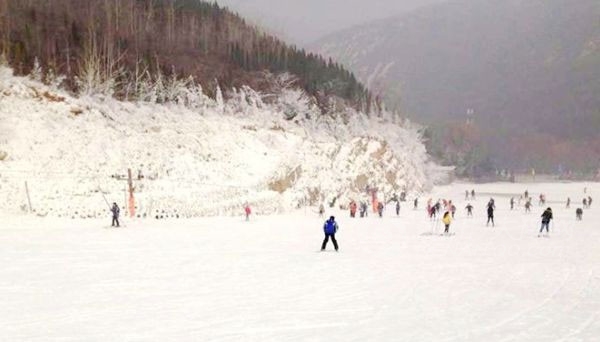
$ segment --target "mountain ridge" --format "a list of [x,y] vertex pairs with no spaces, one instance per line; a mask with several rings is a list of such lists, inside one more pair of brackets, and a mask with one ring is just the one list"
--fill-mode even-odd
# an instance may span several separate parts
[[[576,2],[560,1],[555,2],[510,0],[500,3],[455,1],[416,10],[412,13],[377,21],[338,33],[320,41],[314,48],[318,52],[335,58],[355,72],[362,81],[376,93],[384,94],[388,103],[397,106],[413,119],[434,126],[446,122],[456,124],[467,121],[467,110],[473,108],[475,124],[490,138],[480,144],[487,144],[498,167],[513,168],[535,167],[553,171],[564,156],[566,168],[580,169],[594,168],[596,163],[586,161],[600,157],[600,148],[595,134],[600,127],[600,101],[596,95],[600,92],[600,4],[590,0]],[[535,163],[523,151],[517,156],[492,145],[510,143],[512,151],[524,145],[526,135],[540,136],[549,135],[556,150],[570,143],[569,153],[558,153],[535,149],[530,152],[543,157]],[[507,132],[500,136],[496,131]]]

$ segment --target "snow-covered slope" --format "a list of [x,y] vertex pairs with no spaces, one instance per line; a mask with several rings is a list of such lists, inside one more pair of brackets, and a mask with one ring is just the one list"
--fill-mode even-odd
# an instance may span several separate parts
[[[532,342],[562,341],[595,342],[600,334],[600,205],[584,211],[583,221],[575,221],[575,208],[584,196],[599,197],[600,183],[530,184],[495,184],[460,184],[436,188],[434,193],[422,197],[420,210],[412,210],[412,203],[402,207],[399,217],[393,210],[385,211],[384,217],[350,218],[346,211],[332,210],[325,213],[335,215],[341,228],[337,237],[341,253],[334,253],[330,242],[328,252],[320,253],[323,220],[309,210],[244,220],[240,218],[202,218],[167,221],[123,219],[128,228],[105,229],[111,218],[84,220],[4,216],[0,212],[0,303],[0,340],[37,342],[58,341],[110,341],[347,342],[379,341]],[[543,191],[555,213],[549,238],[537,238],[543,207],[535,206],[530,214],[520,206],[511,212],[508,199],[527,191],[535,198]],[[440,221],[429,221],[423,206],[427,197],[453,199],[459,209],[449,230],[457,235],[446,237],[430,233],[444,230]],[[486,203],[490,196],[497,200],[496,227],[486,227]],[[465,189],[477,190],[473,219],[466,216]],[[567,196],[574,200],[571,210],[564,207]]]
[[[420,192],[430,186],[427,169],[431,168],[418,129],[405,122],[395,125],[391,119],[372,118],[356,113],[345,113],[337,118],[319,115],[299,115],[296,120],[286,120],[281,111],[282,103],[266,106],[254,92],[241,90],[229,101],[214,101],[200,94],[192,105],[121,102],[110,98],[94,97],[75,98],[66,93],[27,78],[13,76],[9,68],[0,68],[0,152],[0,210],[17,213],[28,208],[25,181],[28,188],[32,207],[38,215],[93,217],[104,214],[107,207],[103,196],[124,206],[127,168],[133,171],[137,212],[140,216],[173,215],[190,216],[237,213],[246,201],[259,212],[267,213],[292,209],[305,203],[315,205],[338,195],[343,202],[351,198],[360,199],[367,185],[379,187],[387,197],[405,188],[410,192]],[[301,100],[291,103],[284,104],[310,114],[310,108]]]

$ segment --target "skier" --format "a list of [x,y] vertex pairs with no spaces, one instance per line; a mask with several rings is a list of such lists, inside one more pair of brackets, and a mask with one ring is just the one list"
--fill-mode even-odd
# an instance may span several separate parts
[[469,198],[469,191],[467,190],[465,190],[465,200],[468,200]]
[[321,203],[319,207],[319,217],[323,217],[325,212],[325,209],[323,204]]
[[581,208],[577,208],[576,211],[576,219],[577,221],[581,221],[582,220],[583,210]]
[[455,205],[450,201],[450,209],[452,217],[453,220],[455,217],[456,209],[457,209]]
[[451,212],[446,211],[443,216],[442,220],[445,226],[444,234],[449,234],[449,230],[452,219],[450,213]]
[[473,207],[470,203],[464,208],[467,209],[467,214],[470,218],[471,217],[473,216],[472,209],[473,211]]
[[567,199],[566,206],[566,208],[568,209],[570,208],[571,200],[569,196]]
[[245,213],[246,221],[249,221],[249,218],[251,214],[251,209],[248,203],[246,203],[244,209]]
[[430,207],[429,206],[428,213],[428,214],[430,218],[430,220],[434,220],[436,217],[436,207],[434,206]]
[[384,206],[382,202],[379,202],[377,206],[377,210],[380,218],[381,218],[383,214]]
[[592,202],[592,197],[590,196],[588,196],[588,208],[591,208]]
[[438,200],[435,205],[434,207],[436,212],[437,215],[441,210],[441,205],[440,200]]
[[471,190],[471,199],[474,200],[475,200],[475,190],[473,190],[475,189]]
[[400,208],[400,201],[396,201],[396,212],[397,216],[399,216],[400,210],[401,206]]
[[528,190],[525,190],[524,195],[525,199],[527,200],[529,198],[529,194]]
[[532,199],[528,198],[526,203],[525,204],[525,212],[527,213],[531,211],[532,203],[531,204],[531,200]]
[[488,219],[486,225],[487,226],[489,226],[490,221],[491,222],[493,227],[495,226],[494,219],[494,211],[495,207],[494,200],[492,199],[489,200],[487,208]]
[[551,208],[547,208],[543,213],[541,216],[542,218],[542,222],[540,232],[539,231],[538,237],[540,237],[545,227],[546,229],[546,233],[549,234],[549,224],[550,222],[553,218],[552,210]]
[[360,217],[363,218],[366,216],[367,216],[368,207],[366,202],[365,201],[361,201],[360,204]]
[[513,210],[514,208],[515,201],[513,196],[512,198],[511,196],[510,203],[510,210]]
[[415,198],[414,201],[414,210],[418,210],[418,198]]
[[351,218],[355,218],[355,215],[357,210],[357,206],[355,201],[351,201],[350,206],[350,214]]
[[114,201],[113,204],[111,208],[112,216],[112,222],[111,226],[114,227],[120,227],[119,220],[119,218],[120,210],[118,206]]
[[583,201],[583,206],[584,208],[588,208],[588,202],[586,198],[584,198]]
[[335,237],[335,235],[337,232],[339,228],[334,216],[331,216],[325,223],[323,228],[324,230],[325,238],[322,244],[321,251],[325,251],[327,245],[330,237],[332,241],[335,249],[337,252],[339,249],[337,241]]
[[539,197],[539,205],[541,206],[545,205],[546,201],[545,196],[544,194],[540,194]]

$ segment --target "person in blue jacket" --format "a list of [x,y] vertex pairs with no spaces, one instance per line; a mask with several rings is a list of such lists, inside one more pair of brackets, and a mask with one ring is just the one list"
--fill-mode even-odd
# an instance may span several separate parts
[[338,245],[335,235],[339,228],[334,216],[331,216],[325,223],[323,228],[325,234],[325,238],[322,244],[321,251],[325,251],[329,239],[330,237],[332,241],[335,249],[337,252],[339,248]]

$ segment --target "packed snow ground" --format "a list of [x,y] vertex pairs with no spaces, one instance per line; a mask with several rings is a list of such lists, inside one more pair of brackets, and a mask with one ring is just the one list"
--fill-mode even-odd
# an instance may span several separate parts
[[[427,219],[423,207],[428,196],[422,197],[419,211],[412,210],[412,202],[405,202],[398,218],[390,206],[382,220],[372,214],[366,219],[349,219],[347,212],[329,211],[338,217],[340,252],[319,253],[323,221],[311,207],[289,215],[253,217],[249,223],[238,217],[174,220],[123,220],[126,228],[109,229],[109,218],[85,220],[4,216],[0,230],[0,336],[3,341],[481,341],[597,341],[600,334],[600,197],[584,215],[582,222],[575,221],[575,211],[584,195],[600,196],[600,184],[564,184],[459,184],[436,188],[430,198],[452,198],[460,210],[451,228],[455,236],[425,235],[436,227]],[[542,208],[536,204],[529,215],[520,207],[511,213],[508,202],[511,195],[517,196],[527,189],[535,199],[540,192],[545,193],[555,216],[550,238],[537,238]],[[497,200],[496,227],[485,227],[485,204],[492,195]],[[466,218],[464,191],[476,189],[475,218]],[[567,196],[573,200],[572,209],[564,209]]]

